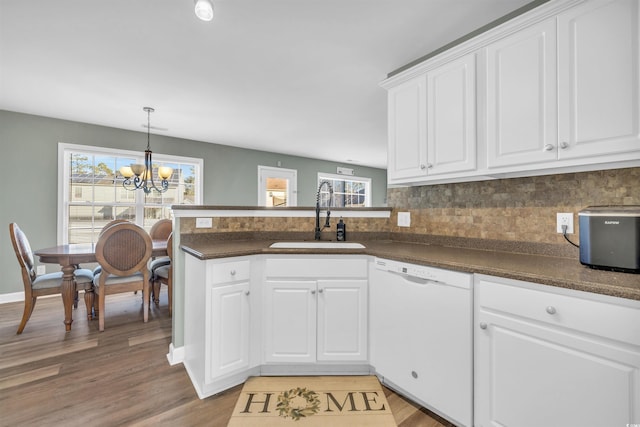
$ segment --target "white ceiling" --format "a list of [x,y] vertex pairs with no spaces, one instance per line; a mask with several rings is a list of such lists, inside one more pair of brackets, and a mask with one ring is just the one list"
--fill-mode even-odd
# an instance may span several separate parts
[[388,73],[524,5],[530,0],[214,0],[214,19],[210,22],[199,21],[193,13],[193,0],[0,0],[0,109],[145,132],[146,115],[141,107],[154,106],[150,125],[165,129],[151,132],[182,138],[382,168],[386,168],[386,92],[378,86]]

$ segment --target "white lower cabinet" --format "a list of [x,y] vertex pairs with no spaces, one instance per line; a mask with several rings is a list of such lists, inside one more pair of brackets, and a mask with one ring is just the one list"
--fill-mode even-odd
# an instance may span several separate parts
[[351,258],[347,256],[337,258],[325,257],[271,258],[266,260],[266,277],[264,291],[264,362],[269,363],[360,362],[368,361],[367,261],[364,257]]
[[476,276],[474,336],[475,340],[475,425],[479,427],[598,426],[623,426],[640,424],[640,302],[485,276]]
[[[407,264],[396,264],[392,261],[376,259],[376,266],[370,269],[370,298],[371,364],[384,383],[460,426],[472,426],[473,355],[472,344],[472,275],[464,273]],[[381,270],[377,267],[379,262],[390,269]]]
[[248,377],[250,368],[256,364],[251,362],[252,328],[252,301],[250,274],[250,262],[248,258],[200,261],[188,254],[185,258],[185,304],[188,308],[185,312],[185,359],[184,363],[199,396],[203,398],[242,382]]

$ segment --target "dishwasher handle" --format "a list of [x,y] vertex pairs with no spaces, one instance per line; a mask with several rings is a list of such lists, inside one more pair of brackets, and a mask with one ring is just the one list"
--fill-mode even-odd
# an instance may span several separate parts
[[399,276],[405,280],[409,282],[421,285],[425,285],[429,283],[437,283],[436,281],[422,278],[404,273],[399,272],[390,270],[385,270],[389,273]]

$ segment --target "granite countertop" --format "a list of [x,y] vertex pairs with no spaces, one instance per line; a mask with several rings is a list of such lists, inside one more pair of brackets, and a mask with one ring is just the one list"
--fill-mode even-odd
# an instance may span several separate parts
[[399,242],[390,240],[360,241],[366,249],[274,249],[268,248],[275,240],[225,240],[192,242],[180,246],[184,251],[202,260],[248,255],[265,254],[360,254],[463,272],[476,273],[532,282],[564,288],[636,300],[640,300],[640,274],[623,273],[592,269],[582,265],[576,259],[551,256],[443,246],[419,243]]

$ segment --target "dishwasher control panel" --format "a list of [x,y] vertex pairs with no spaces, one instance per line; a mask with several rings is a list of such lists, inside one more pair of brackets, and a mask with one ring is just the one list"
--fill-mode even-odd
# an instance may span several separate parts
[[460,287],[467,289],[471,289],[472,279],[472,274],[468,273],[457,272],[439,268],[419,265],[384,259],[376,258],[375,263],[377,269],[411,277],[438,282]]

